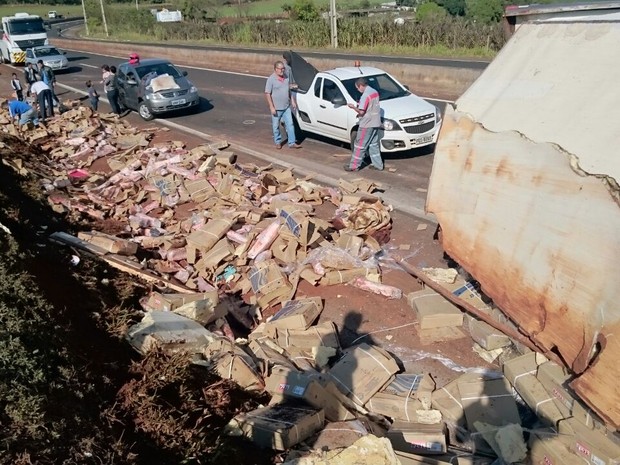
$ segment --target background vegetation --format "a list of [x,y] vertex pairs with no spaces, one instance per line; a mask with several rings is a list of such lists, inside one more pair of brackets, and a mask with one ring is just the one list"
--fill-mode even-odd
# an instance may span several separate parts
[[[109,35],[116,39],[136,41],[148,41],[210,43],[269,46],[303,49],[325,48],[331,46],[331,33],[328,18],[329,0],[179,0],[143,3],[138,0],[116,1],[113,5],[107,0],[84,0],[90,36],[105,37],[101,5],[105,8]],[[492,57],[506,43],[501,22],[506,4],[529,3],[525,0],[395,0],[388,9],[381,0],[339,0],[337,4],[339,48],[384,53],[449,56]],[[43,5],[27,0],[23,4],[0,7],[0,13],[5,14],[23,10],[44,15],[52,8],[66,16],[81,15],[81,0],[62,0],[54,5]],[[150,10],[164,8],[182,11],[184,23],[158,23]],[[538,0],[539,3],[550,3],[555,0]]]

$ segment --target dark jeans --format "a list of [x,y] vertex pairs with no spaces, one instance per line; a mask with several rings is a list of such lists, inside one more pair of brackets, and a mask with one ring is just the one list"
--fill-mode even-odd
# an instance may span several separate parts
[[118,100],[119,94],[117,89],[114,90],[106,92],[107,97],[110,105],[113,112],[120,115],[121,113],[120,105]]
[[52,90],[47,89],[37,94],[37,102],[38,100],[40,118],[44,121],[48,113],[50,117],[54,117],[53,97]]

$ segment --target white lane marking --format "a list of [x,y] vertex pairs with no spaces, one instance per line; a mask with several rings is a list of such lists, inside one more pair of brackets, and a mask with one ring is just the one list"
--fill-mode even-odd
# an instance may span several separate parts
[[81,66],[85,66],[86,67],[98,69],[99,67],[94,65],[84,64],[86,63],[81,63],[80,62]]

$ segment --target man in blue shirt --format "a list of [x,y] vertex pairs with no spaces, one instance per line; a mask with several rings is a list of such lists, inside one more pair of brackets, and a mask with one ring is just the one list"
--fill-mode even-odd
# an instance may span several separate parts
[[35,111],[29,104],[24,101],[18,101],[14,94],[15,100],[8,101],[8,106],[10,115],[12,120],[18,119],[19,121],[18,125],[22,126],[26,124],[31,121],[35,126],[39,126],[39,122]]

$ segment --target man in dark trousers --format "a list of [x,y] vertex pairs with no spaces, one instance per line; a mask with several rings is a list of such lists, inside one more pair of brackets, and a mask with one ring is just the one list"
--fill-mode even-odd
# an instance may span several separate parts
[[37,63],[41,80],[46,84],[51,92],[53,102],[58,105],[61,103],[55,93],[54,87],[56,83],[56,79],[52,68],[44,64],[42,60],[38,60]]
[[42,122],[45,122],[48,112],[50,117],[54,117],[54,112],[52,92],[50,88],[47,84],[42,81],[38,81],[33,83],[31,87],[31,91],[36,97],[39,108],[39,112]]
[[24,69],[25,81],[28,87],[27,86],[27,91],[26,95],[30,97],[30,88],[32,84],[38,80],[38,74],[37,70],[33,67],[32,63],[28,63]]
[[348,107],[356,111],[359,121],[359,125],[356,137],[352,147],[352,155],[350,161],[344,167],[344,171],[358,171],[362,168],[362,164],[366,155],[369,155],[371,163],[370,168],[381,171],[384,167],[379,144],[381,125],[381,114],[379,93],[368,84],[364,77],[356,79],[355,85],[358,91],[362,94],[357,105],[349,103]]

